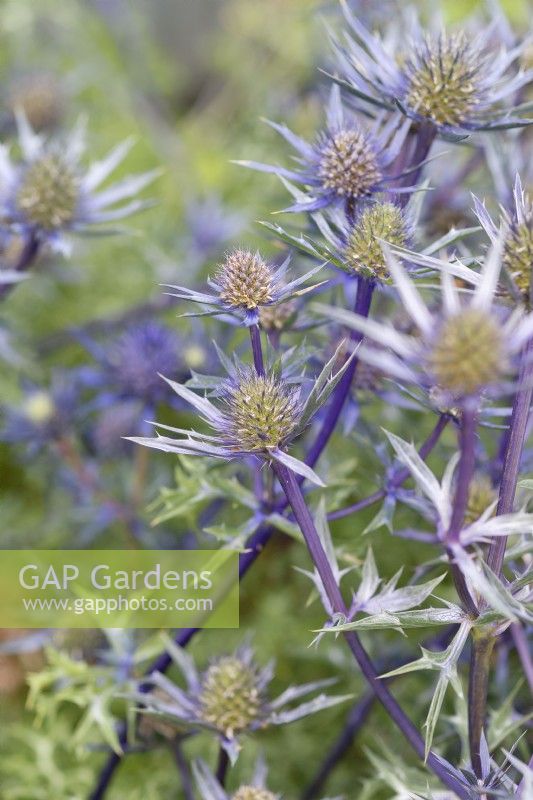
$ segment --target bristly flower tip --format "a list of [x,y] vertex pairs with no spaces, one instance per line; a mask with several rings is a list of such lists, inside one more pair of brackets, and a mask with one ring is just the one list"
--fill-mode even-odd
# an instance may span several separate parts
[[225,405],[222,431],[230,448],[239,451],[256,452],[281,447],[288,442],[297,424],[301,411],[301,406],[299,402],[300,390],[288,386],[272,375],[257,375],[254,370],[247,370],[240,373],[235,381],[228,381],[223,390],[223,398]]
[[244,250],[236,250],[227,254],[224,263],[220,266],[216,276],[216,281],[220,287],[220,298],[231,307],[250,311],[272,302],[274,286],[272,270],[259,254]]
[[380,240],[401,247],[406,246],[409,236],[404,213],[398,205],[389,201],[383,201],[370,205],[364,209],[356,219],[352,227],[348,230],[345,251],[345,261],[349,270],[368,278],[382,281],[391,278],[388,270]]

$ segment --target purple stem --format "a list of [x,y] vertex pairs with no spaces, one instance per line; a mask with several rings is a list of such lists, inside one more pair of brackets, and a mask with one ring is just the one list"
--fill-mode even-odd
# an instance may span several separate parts
[[475,452],[477,417],[473,401],[467,401],[463,409],[459,439],[460,457],[456,483],[456,488],[450,524],[445,537],[445,544],[450,563],[450,569],[458,595],[468,612],[477,615],[478,609],[468,589],[464,576],[454,561],[452,546],[458,543],[468,504],[469,490],[475,467]]
[[533,694],[533,657],[529,645],[525,628],[519,623],[513,623],[510,629],[514,644],[522,665],[523,670],[527,680],[532,696]]
[[[519,376],[519,389],[515,395],[505,455],[497,509],[497,515],[512,513],[521,459],[526,436],[527,426],[533,391],[533,340],[529,341],[522,354]],[[502,570],[507,541],[507,537],[494,537],[490,546],[486,562],[495,574],[500,575]]]
[[331,772],[347,751],[366,722],[376,698],[373,692],[369,691],[352,707],[345,726],[332,746],[320,768],[302,796],[302,800],[311,800],[316,797],[321,790]]
[[263,354],[262,352],[261,337],[259,326],[257,324],[249,326],[250,337],[253,355],[254,365],[257,373],[261,376],[265,374]]
[[[366,497],[354,504],[339,510],[329,513],[327,519],[331,521],[345,517],[357,512],[375,503],[384,498],[392,491],[400,487],[411,475],[410,471],[406,467],[401,467],[394,471],[386,487]],[[419,456],[424,460],[427,458],[439,440],[441,435],[449,421],[448,415],[440,415],[433,429],[418,451]]]
[[[349,366],[334,390],[323,420],[322,425],[314,442],[310,448],[305,461],[310,466],[314,466],[322,454],[337,424],[340,415],[349,393],[358,362],[358,357],[354,357]],[[367,317],[369,313],[375,284],[359,276],[354,311],[359,316]],[[362,334],[352,330],[350,337],[352,342],[357,343],[362,340]]]
[[[296,477],[292,471],[278,462],[273,462],[272,467],[285,493],[305,540],[314,565],[319,575],[333,612],[347,616],[348,612],[338,585]],[[423,740],[414,724],[406,715],[388,689],[386,683],[380,679],[374,666],[356,633],[348,630],[343,635],[362,672],[376,697],[380,701],[391,718],[420,758],[424,759],[425,749]],[[451,773],[451,766],[431,751],[427,758],[427,764],[446,786],[456,793],[461,800],[468,800],[470,794],[466,786]]]
[[[40,241],[35,231],[31,231],[22,249],[17,262],[12,269],[16,272],[23,273],[30,268],[38,253],[40,246]],[[5,284],[0,287],[0,300],[9,294],[16,284]]]

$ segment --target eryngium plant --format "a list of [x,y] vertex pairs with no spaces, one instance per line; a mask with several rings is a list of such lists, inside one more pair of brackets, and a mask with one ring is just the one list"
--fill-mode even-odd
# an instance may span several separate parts
[[[161,306],[136,308],[132,323],[103,345],[76,331],[98,363],[76,369],[78,395],[29,389],[19,409],[9,408],[5,439],[36,446],[50,441],[78,479],[74,490],[107,510],[111,506],[94,465],[112,451],[105,442],[142,425],[135,409],[156,414],[156,436],[133,436],[137,447],[129,506],[115,509],[137,546],[151,543],[154,530],[137,535],[144,500],[142,478],[172,465],[177,485],[161,493],[157,520],[177,520],[186,544],[237,549],[241,579],[259,559],[298,567],[252,583],[253,602],[290,587],[290,608],[283,615],[274,609],[281,640],[297,652],[299,642],[285,631],[300,631],[305,600],[316,601],[305,640],[319,650],[302,658],[305,667],[348,682],[358,698],[339,733],[325,726],[313,745],[318,769],[305,762],[305,798],[319,797],[378,700],[394,733],[394,747],[374,743],[357,759],[346,759],[337,782],[348,797],[521,798],[531,795],[533,779],[525,737],[531,719],[525,684],[533,685],[533,667],[526,640],[532,624],[531,404],[533,388],[532,246],[528,143],[527,52],[492,3],[493,22],[449,30],[397,16],[383,34],[369,32],[360,3],[340,2],[345,15],[333,20],[332,75],[321,129],[272,124],[294,151],[280,166],[245,161],[246,166],[278,176],[292,197],[286,229],[273,222],[263,225],[283,251],[281,257],[260,254],[252,243],[228,242],[241,226],[218,212],[209,227],[208,212],[188,202],[186,214],[197,214],[188,236],[194,273],[168,287],[194,325],[175,336],[168,322],[137,320]],[[199,631],[189,627],[145,649],[157,656],[150,666],[132,645],[105,651],[105,687],[100,666],[58,661],[47,681],[46,700],[78,702],[86,713],[81,729],[95,723],[113,749],[91,797],[103,798],[119,760],[134,751],[171,747],[186,798],[194,789],[209,800],[268,800],[294,792],[278,784],[282,763],[294,757],[290,748],[248,778],[262,729],[309,717],[345,698],[316,693],[323,680],[293,686],[272,700],[269,668],[258,667],[248,646],[228,655],[203,634],[211,656],[200,671],[186,649]],[[78,137],[60,146],[36,135],[20,116],[22,160],[13,161],[4,153],[3,217],[7,236],[20,235],[28,248],[15,273],[22,272],[38,246],[61,244],[65,235],[129,214],[143,201],[129,200],[152,176],[142,175],[100,191],[99,184],[125,154],[125,145],[86,171],[80,167]],[[114,702],[127,701],[129,723],[115,726]],[[94,457],[88,468],[72,444],[75,432]],[[439,231],[450,216],[481,226]],[[152,473],[147,448],[165,453]],[[503,146],[489,146],[483,137],[497,129]],[[265,548],[271,538],[284,536],[284,548]],[[173,528],[165,530],[164,546],[176,546]],[[221,367],[202,363],[216,349]],[[320,269],[327,277],[316,286],[311,279]],[[490,175],[497,173],[498,210]],[[77,432],[79,412],[91,418]],[[248,759],[233,767],[240,748]],[[285,280],[290,246],[292,278]],[[450,141],[448,152],[438,147],[441,137]],[[503,192],[501,176],[514,174]]]

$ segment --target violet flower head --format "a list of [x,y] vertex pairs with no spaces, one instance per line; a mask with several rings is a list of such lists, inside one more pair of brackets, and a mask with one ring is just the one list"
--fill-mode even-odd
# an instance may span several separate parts
[[246,326],[257,325],[261,308],[273,306],[309,292],[317,286],[302,286],[305,282],[322,268],[316,267],[295,280],[285,283],[284,278],[290,260],[288,256],[279,267],[274,267],[262,258],[258,252],[254,253],[247,250],[237,249],[226,254],[225,260],[221,263],[214,278],[208,280],[209,287],[213,290],[213,294],[202,293],[179,286],[169,286],[172,296],[198,303],[212,310],[198,314],[192,313],[185,316],[213,316],[228,315],[236,318]]
[[178,435],[176,439],[157,434],[155,438],[133,437],[131,441],[159,450],[184,455],[202,455],[226,460],[251,456],[270,462],[277,461],[288,466],[295,472],[320,485],[322,481],[306,464],[286,453],[287,446],[303,432],[319,408],[324,404],[350,364],[350,358],[335,372],[342,343],[315,380],[305,400],[302,394],[302,379],[284,379],[277,370],[269,367],[261,376],[250,366],[224,359],[224,365],[230,376],[226,379],[220,379],[212,389],[217,400],[216,404],[206,397],[200,396],[186,386],[164,379],[180,398],[194,407],[214,433],[209,435],[195,430],[186,430],[156,423],[157,427]]
[[[533,246],[533,200],[524,192],[519,175],[517,175],[514,186],[513,196],[514,206],[510,212],[502,207],[499,227],[504,230],[504,238],[502,258],[506,275],[511,283],[512,294],[530,309],[532,296]],[[488,213],[484,205],[478,198],[474,197],[476,215],[493,244],[501,237],[501,232]]]
[[85,133],[83,125],[78,125],[66,140],[48,139],[34,132],[23,114],[18,114],[19,139],[22,156],[21,162],[13,162],[5,145],[0,148],[0,175],[2,182],[0,201],[3,216],[16,232],[32,234],[55,249],[67,254],[71,251],[65,233],[84,233],[92,225],[103,225],[126,217],[146,207],[147,201],[132,198],[155,178],[159,171],[155,170],[127,177],[105,189],[99,189],[102,183],[122,161],[131,147],[132,139],[126,140],[113,149],[105,158],[92,164],[89,168],[82,168],[81,157],[85,148]]
[[338,87],[332,87],[327,112],[327,125],[313,143],[306,142],[283,125],[268,123],[295,148],[298,167],[291,169],[249,161],[239,161],[235,163],[261,171],[275,174],[302,187],[301,191],[289,184],[289,188],[296,197],[296,203],[285,210],[290,212],[315,211],[333,205],[342,204],[351,208],[360,201],[387,190],[398,192],[412,191],[411,187],[392,189],[390,184],[404,175],[391,176],[386,174],[398,155],[407,135],[409,124],[402,124],[401,115],[393,115],[389,120],[381,116],[371,124],[356,120],[343,109]]
[[287,724],[321,710],[345,701],[348,696],[333,696],[321,694],[300,705],[290,705],[295,700],[330,685],[332,680],[319,681],[289,688],[274,700],[269,697],[268,688],[273,676],[274,668],[273,661],[261,668],[256,662],[252,648],[246,642],[232,654],[217,657],[202,673],[198,671],[190,655],[167,638],[168,652],[183,674],[187,685],[185,691],[158,672],[149,677],[155,691],[149,694],[135,692],[131,698],[142,703],[141,713],[153,715],[174,725],[178,729],[189,728],[206,730],[215,733],[233,763],[237,760],[240,748],[239,736],[273,725]]
[[340,0],[350,29],[341,40],[334,40],[341,85],[359,100],[393,111],[399,109],[406,117],[432,126],[444,135],[462,136],[476,130],[493,130],[529,125],[531,121],[513,115],[512,100],[514,95],[533,78],[533,70],[511,71],[512,64],[519,60],[525,45],[508,48],[502,43],[497,50],[492,43],[496,32],[496,24],[490,25],[477,33],[439,31],[428,35],[416,19],[409,17],[411,42],[405,47],[405,37],[396,38],[402,44],[391,47],[376,33],[371,33],[351,12],[346,1]]
[[516,356],[533,335],[533,314],[526,315],[521,308],[510,314],[504,309],[495,305],[495,294],[502,264],[500,240],[488,253],[481,275],[463,266],[464,273],[475,288],[467,302],[462,302],[452,278],[453,265],[430,258],[420,257],[420,263],[441,270],[442,286],[442,306],[437,313],[429,309],[398,259],[384,246],[388,266],[403,304],[417,329],[418,335],[403,334],[387,324],[365,319],[353,313],[316,304],[316,309],[330,318],[359,331],[379,345],[380,350],[367,344],[359,350],[360,357],[397,379],[423,386],[427,391],[437,388],[447,403],[460,405],[473,398],[508,390],[516,373]]
[[180,369],[180,339],[174,330],[156,321],[146,321],[130,326],[110,348],[107,358],[113,381],[117,385],[122,396],[144,399],[153,403],[163,399],[168,393],[158,373],[177,376]]

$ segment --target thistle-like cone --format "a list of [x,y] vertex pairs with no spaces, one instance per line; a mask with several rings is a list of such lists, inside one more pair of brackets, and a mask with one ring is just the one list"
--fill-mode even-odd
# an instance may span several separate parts
[[44,155],[28,166],[17,194],[16,201],[19,210],[30,224],[46,230],[56,230],[68,225],[74,219],[79,199],[79,178],[73,170],[59,154],[49,153]]
[[384,240],[391,244],[402,247],[407,244],[408,236],[404,215],[398,206],[390,202],[381,202],[370,206],[361,213],[348,235],[344,256],[346,265],[351,272],[382,281],[390,277],[381,245],[380,240]]
[[456,125],[466,119],[479,102],[480,71],[483,63],[478,52],[473,50],[466,35],[462,32],[455,34],[426,38],[422,46],[407,62],[408,88],[405,100],[407,104],[422,116],[442,125]]
[[493,316],[477,308],[467,308],[444,320],[439,329],[429,356],[429,366],[439,387],[455,396],[464,396],[476,393],[502,376],[506,370],[507,362],[501,327]]
[[220,287],[220,298],[231,307],[253,310],[272,301],[274,288],[272,271],[268,265],[256,254],[243,250],[236,250],[227,255],[216,276],[217,282]]
[[321,147],[321,155],[318,168],[318,174],[324,188],[333,191],[339,196],[349,198],[363,197],[369,194],[371,189],[382,177],[375,152],[364,133],[356,129],[346,129],[328,137]]
[[231,800],[278,800],[278,796],[266,789],[247,785],[242,785],[233,795]]
[[262,451],[280,446],[287,441],[296,426],[300,411],[299,390],[292,389],[272,375],[258,375],[251,371],[240,375],[237,382],[228,384],[224,398],[227,410],[225,414],[226,428],[223,432],[236,450],[249,451]]
[[505,239],[502,258],[504,266],[512,277],[525,302],[529,305],[531,301],[531,286],[533,267],[533,204],[529,204],[525,211],[523,221],[519,223],[514,221],[510,225]]
[[200,698],[201,718],[229,737],[247,728],[259,715],[263,700],[258,669],[252,664],[246,662],[235,656],[229,656],[221,658],[209,667],[203,677]]

